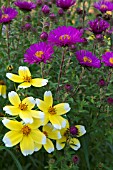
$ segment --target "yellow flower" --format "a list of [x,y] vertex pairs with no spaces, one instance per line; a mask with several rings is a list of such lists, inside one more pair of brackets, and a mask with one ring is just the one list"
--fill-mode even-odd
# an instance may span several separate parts
[[11,91],[11,93],[10,91],[8,95],[9,99],[9,100],[12,105],[5,106],[3,109],[7,114],[14,116],[19,115],[22,120],[26,123],[31,123],[33,122],[33,118],[40,118],[40,119],[44,118],[44,113],[40,111],[32,110],[31,110],[35,105],[35,101],[33,97],[27,97],[21,101],[17,93],[13,91]]
[[39,151],[42,147],[43,145],[44,147],[44,149],[49,153],[53,152],[54,150],[54,146],[51,140],[49,139],[53,139],[56,140],[61,138],[61,134],[60,134],[59,130],[55,129],[49,122],[47,125],[43,126],[42,131],[45,135],[46,137],[46,144],[41,144],[35,143],[35,151]]
[[60,150],[64,148],[66,143],[72,148],[72,149],[77,150],[80,148],[80,143],[78,139],[75,137],[79,137],[85,134],[86,132],[85,127],[81,125],[77,125],[73,127],[75,127],[75,134],[71,133],[73,132],[71,128],[69,127],[69,123],[67,120],[66,127],[60,130],[60,131],[62,138],[57,140],[56,142],[56,146],[57,150]]
[[0,80],[0,95],[4,98],[6,98],[6,86],[4,81],[2,80]]
[[19,75],[14,74],[10,73],[7,73],[6,76],[8,78],[14,82],[18,83],[22,83],[17,87],[20,88],[27,88],[31,86],[31,85],[36,87],[40,87],[45,86],[48,82],[48,80],[46,79],[40,78],[36,78],[32,79],[30,71],[28,67],[24,66],[20,66],[18,72]]
[[53,99],[51,91],[46,91],[44,94],[44,101],[40,100],[41,99],[36,99],[36,103],[39,109],[44,112],[44,125],[45,125],[50,121],[52,124],[56,129],[60,129],[66,126],[66,119],[65,119],[60,115],[62,115],[68,112],[69,110],[70,112],[70,108],[68,103],[61,103],[54,106],[53,105]]
[[37,119],[36,118],[32,124],[25,124],[21,122],[16,121],[7,119],[8,118],[4,118],[2,121],[2,122],[6,128],[10,129],[10,131],[6,133],[4,137],[3,136],[3,141],[6,147],[11,147],[17,145],[19,143],[20,143],[20,147],[21,151],[24,156],[31,155],[34,151],[35,147],[35,143],[41,144],[45,144],[46,142],[46,136],[38,129],[41,125],[41,121]]

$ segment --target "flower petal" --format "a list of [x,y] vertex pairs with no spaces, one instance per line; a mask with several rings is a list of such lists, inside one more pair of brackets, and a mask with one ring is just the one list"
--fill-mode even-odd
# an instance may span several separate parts
[[32,110],[30,110],[30,112],[31,116],[35,118],[44,119],[44,113],[40,111]]
[[11,130],[20,131],[22,128],[22,123],[17,121],[10,120],[6,118],[5,117],[2,121],[2,122],[4,125],[6,127]]
[[34,117],[33,122],[32,124],[29,124],[29,127],[32,129],[36,129],[40,127],[42,125],[43,121],[39,119],[36,118],[36,120]]
[[56,108],[57,115],[62,115],[70,111],[70,107],[68,103],[61,103],[54,106],[55,110]]
[[19,114],[20,118],[27,124],[28,122],[29,124],[33,123],[33,119],[30,113],[30,111],[21,111]]
[[57,118],[57,116],[52,116],[54,115],[51,116],[50,114],[49,119],[53,126],[57,129],[61,129],[61,124]]
[[57,119],[60,123],[62,128],[65,128],[66,127],[66,123],[67,123],[66,119],[60,116],[57,116],[56,114]]
[[36,99],[36,103],[38,108],[42,111],[44,112],[48,112],[48,105],[46,104],[47,103],[39,99]]
[[61,138],[62,137],[60,133],[60,131],[56,130],[55,130],[50,133],[48,133],[48,137],[51,139],[55,139],[56,140]]
[[20,147],[21,151],[24,156],[31,155],[34,151],[34,142],[31,136],[29,134],[28,136],[24,136],[22,141],[20,143]]
[[53,103],[53,99],[51,91],[46,91],[44,94],[44,102],[47,103],[48,107],[52,106],[50,107],[52,107]]
[[11,104],[17,107],[18,107],[21,102],[21,101],[18,95],[15,91],[12,91],[8,93],[9,100]]
[[62,138],[56,141],[56,146],[57,150],[60,150],[64,148],[65,146],[66,141],[66,137],[62,137]]
[[25,66],[20,66],[18,72],[19,76],[24,77],[29,76],[27,77],[31,77],[31,74],[29,68]]
[[48,82],[48,80],[46,79],[39,78],[35,78],[34,80],[33,78],[31,82],[32,86],[39,87],[45,86]]
[[14,106],[5,106],[3,109],[7,114],[12,115],[14,116],[19,114],[20,110],[20,109]]
[[23,82],[23,78],[21,76],[14,74],[10,73],[6,73],[6,77],[13,81],[14,82],[19,83]]
[[26,97],[26,98],[22,100],[22,103],[27,105],[28,109],[31,110],[35,105],[35,99],[32,97]]
[[46,137],[41,131],[37,130],[32,130],[30,134],[32,138],[34,141],[35,142],[39,144],[45,144],[46,142]]
[[6,85],[2,85],[1,92],[2,97],[5,98],[6,98]]
[[81,125],[77,125],[75,126],[78,130],[78,135],[75,136],[79,137],[85,134],[86,132],[85,127]]
[[48,153],[50,153],[54,151],[54,146],[51,140],[47,138],[46,141],[47,141],[46,144],[43,145],[45,149]]
[[27,82],[25,82],[21,84],[17,87],[19,88],[23,88],[23,89],[27,88],[31,86],[31,83]]
[[10,147],[14,146],[19,143],[22,139],[23,135],[21,132],[15,131],[10,131],[8,132],[7,132],[3,138],[3,142],[4,142],[6,147]]
[[38,151],[42,148],[42,144],[34,143],[35,147],[34,151]]
[[78,150],[80,148],[80,144],[79,140],[75,138],[71,138],[69,142],[71,148],[75,150]]

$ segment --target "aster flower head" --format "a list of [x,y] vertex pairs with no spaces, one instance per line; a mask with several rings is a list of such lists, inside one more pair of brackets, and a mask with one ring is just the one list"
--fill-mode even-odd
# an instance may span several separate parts
[[38,150],[42,148],[42,146],[43,146],[45,150],[49,153],[50,153],[54,151],[54,147],[53,143],[50,139],[56,140],[61,138],[61,136],[60,131],[56,129],[49,123],[47,124],[44,126],[43,125],[42,132],[45,134],[46,138],[46,144],[41,144],[35,143],[35,151],[40,151]]
[[35,104],[35,101],[33,97],[27,97],[21,101],[19,96],[16,92],[12,91],[8,93],[8,97],[10,102],[12,105],[5,106],[3,109],[6,113],[13,116],[18,115],[19,115],[20,118],[26,123],[33,123],[33,118],[37,118],[41,119],[44,118],[44,113],[39,111],[33,110],[31,109],[34,108]]
[[45,125],[50,121],[54,127],[54,128],[59,129],[60,129],[66,126],[66,119],[65,119],[60,115],[63,115],[70,111],[70,107],[68,103],[61,103],[54,106],[53,105],[53,99],[51,91],[46,91],[44,94],[44,101],[40,100],[41,99],[36,99],[36,103],[39,109],[44,112],[44,125]]
[[75,127],[76,131],[73,136],[71,131],[72,129],[72,128],[69,127],[69,123],[67,119],[66,123],[66,127],[61,129],[60,131],[62,138],[61,138],[57,140],[56,141],[56,146],[57,150],[60,150],[64,148],[66,143],[72,148],[72,149],[77,150],[80,148],[80,143],[78,139],[77,138],[85,134],[86,132],[85,127],[81,125],[79,125],[73,126],[73,129],[74,129]]
[[100,60],[91,52],[86,50],[80,50],[75,53],[77,59],[81,65],[92,67],[96,68],[100,68],[101,66]]
[[44,5],[42,8],[42,12],[45,14],[49,14],[50,10],[49,6],[48,5]]
[[71,46],[71,45],[76,43],[79,42],[84,42],[84,41],[81,37],[83,33],[83,31],[79,30],[74,27],[70,26],[59,26],[59,27],[50,31],[48,38],[48,42],[57,46],[62,46],[60,47],[64,46],[63,47],[67,46]]
[[20,149],[23,155],[25,156],[30,155],[34,152],[35,148],[35,143],[40,144],[45,144],[46,142],[46,136],[38,129],[41,125],[42,124],[38,121],[40,120],[35,119],[33,123],[31,124],[25,124],[24,122],[20,122],[12,120],[10,120],[6,118],[5,117],[2,121],[2,122],[6,128],[10,129],[10,131],[6,133],[4,137],[3,136],[3,141],[6,147],[12,147],[20,143]]
[[102,55],[102,61],[105,65],[106,66],[113,67],[113,52],[111,51],[107,52],[106,53]]
[[94,7],[100,11],[102,12],[100,13],[104,13],[108,11],[113,11],[113,3],[109,1],[105,0],[101,0],[99,1],[94,3]]
[[107,28],[108,29],[110,26],[110,24],[106,21],[100,18],[90,21],[88,22],[90,23],[88,23],[90,27],[89,30],[95,34],[101,34],[104,30],[105,32]]
[[35,87],[40,87],[45,86],[48,82],[48,80],[46,79],[40,78],[36,78],[32,79],[32,78],[29,68],[25,66],[20,66],[18,72],[19,75],[18,75],[11,73],[6,73],[6,77],[10,79],[12,81],[18,83],[22,83],[17,87],[20,88],[27,88],[31,86],[31,85]]
[[4,81],[2,80],[0,80],[0,96],[3,96],[1,97],[6,98],[6,85]]
[[18,12],[17,13],[16,9],[8,7],[3,7],[0,11],[0,23],[7,23],[11,21],[17,16]]
[[38,63],[42,62],[46,63],[47,61],[51,59],[53,52],[54,54],[53,47],[45,42],[38,42],[40,43],[33,44],[27,49],[25,54],[24,55],[24,61],[29,63],[30,64]]
[[36,4],[32,2],[28,1],[30,2],[28,2],[24,0],[18,0],[15,2],[13,3],[22,10],[28,11],[32,11],[31,10],[36,8]]
[[56,1],[57,7],[59,7],[63,9],[63,10],[67,10],[68,9],[73,5],[75,4],[76,0],[58,0]]

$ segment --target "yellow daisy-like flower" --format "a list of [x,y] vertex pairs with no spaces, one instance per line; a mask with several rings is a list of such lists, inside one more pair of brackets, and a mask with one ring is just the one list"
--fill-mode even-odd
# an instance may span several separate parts
[[61,138],[61,134],[60,134],[59,130],[55,129],[49,122],[47,125],[43,126],[42,131],[45,135],[46,137],[46,144],[41,144],[35,143],[35,151],[37,151],[41,149],[43,145],[44,147],[44,149],[49,153],[53,152],[54,150],[54,146],[51,140],[49,139],[53,139],[56,140]]
[[65,119],[60,115],[63,115],[69,111],[70,111],[70,108],[68,103],[61,103],[54,106],[53,105],[53,99],[51,91],[46,91],[44,94],[44,101],[40,100],[41,99],[36,99],[36,103],[39,109],[44,112],[44,125],[45,125],[50,121],[52,124],[56,129],[60,129],[66,126],[66,119]]
[[37,119],[36,118],[32,124],[25,124],[21,122],[16,121],[7,119],[8,118],[4,118],[2,121],[2,122],[6,128],[7,127],[10,131],[6,133],[4,137],[3,136],[3,141],[6,147],[12,147],[20,143],[20,147],[21,151],[24,156],[30,155],[34,152],[35,148],[35,143],[41,144],[45,144],[46,142],[46,136],[38,129],[41,125],[41,121]]
[[77,125],[70,128],[69,126],[69,122],[67,120],[66,127],[60,130],[60,131],[62,138],[57,140],[56,142],[56,146],[57,150],[60,150],[64,148],[66,143],[68,143],[72,149],[77,150],[80,148],[80,143],[78,139],[75,137],[79,137],[85,134],[86,132],[85,127],[81,125]]
[[40,87],[45,86],[48,82],[48,80],[46,79],[40,78],[36,78],[32,79],[30,71],[28,67],[24,66],[20,66],[18,72],[19,75],[14,74],[10,73],[6,73],[6,77],[13,81],[13,82],[20,83],[22,83],[17,87],[20,88],[27,88],[31,86],[31,85],[35,87]]
[[0,80],[0,96],[3,96],[1,97],[6,98],[6,86],[4,81],[2,80]]
[[35,105],[35,101],[33,97],[27,97],[21,101],[17,93],[13,91],[11,91],[11,93],[10,91],[8,95],[9,99],[9,100],[12,105],[5,106],[3,109],[7,114],[14,116],[19,115],[22,120],[26,123],[31,123],[33,122],[33,118],[38,118],[43,119],[44,117],[44,113],[40,111],[32,110],[31,110]]

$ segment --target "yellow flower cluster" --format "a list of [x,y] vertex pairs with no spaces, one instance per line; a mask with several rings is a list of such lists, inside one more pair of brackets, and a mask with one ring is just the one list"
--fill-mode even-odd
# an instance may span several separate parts
[[[5,127],[9,129],[10,131],[6,133],[4,137],[3,136],[3,141],[6,147],[11,147],[16,145],[20,143],[20,147],[21,151],[24,156],[30,155],[36,151],[39,151],[42,147],[43,146],[45,150],[49,153],[53,152],[55,148],[54,147],[52,140],[56,140],[56,148],[59,150],[64,148],[66,141],[70,146],[70,147],[76,150],[80,148],[80,144],[79,139],[75,138],[81,136],[86,133],[84,126],[79,125],[75,126],[74,125],[74,129],[69,127],[69,123],[67,119],[63,118],[62,115],[63,115],[70,111],[70,107],[68,103],[62,103],[54,105],[53,104],[53,99],[51,91],[46,91],[44,94],[44,100],[42,100],[38,98],[35,99],[31,96],[27,97],[22,100],[19,96],[16,91],[12,91],[8,93],[8,97],[11,104],[4,107],[3,110],[8,114],[12,116],[18,116],[21,120],[20,122],[16,120],[5,118],[2,121]],[[17,87],[20,88],[27,88],[31,86],[40,87],[44,86],[48,83],[47,79],[38,78],[32,79],[32,77],[29,68],[24,66],[20,66],[18,72],[19,75],[8,73],[6,75],[11,81],[18,83],[22,83]],[[36,105],[38,110],[33,109]],[[38,130],[40,126],[42,130]],[[74,134],[74,138],[72,137]]]

